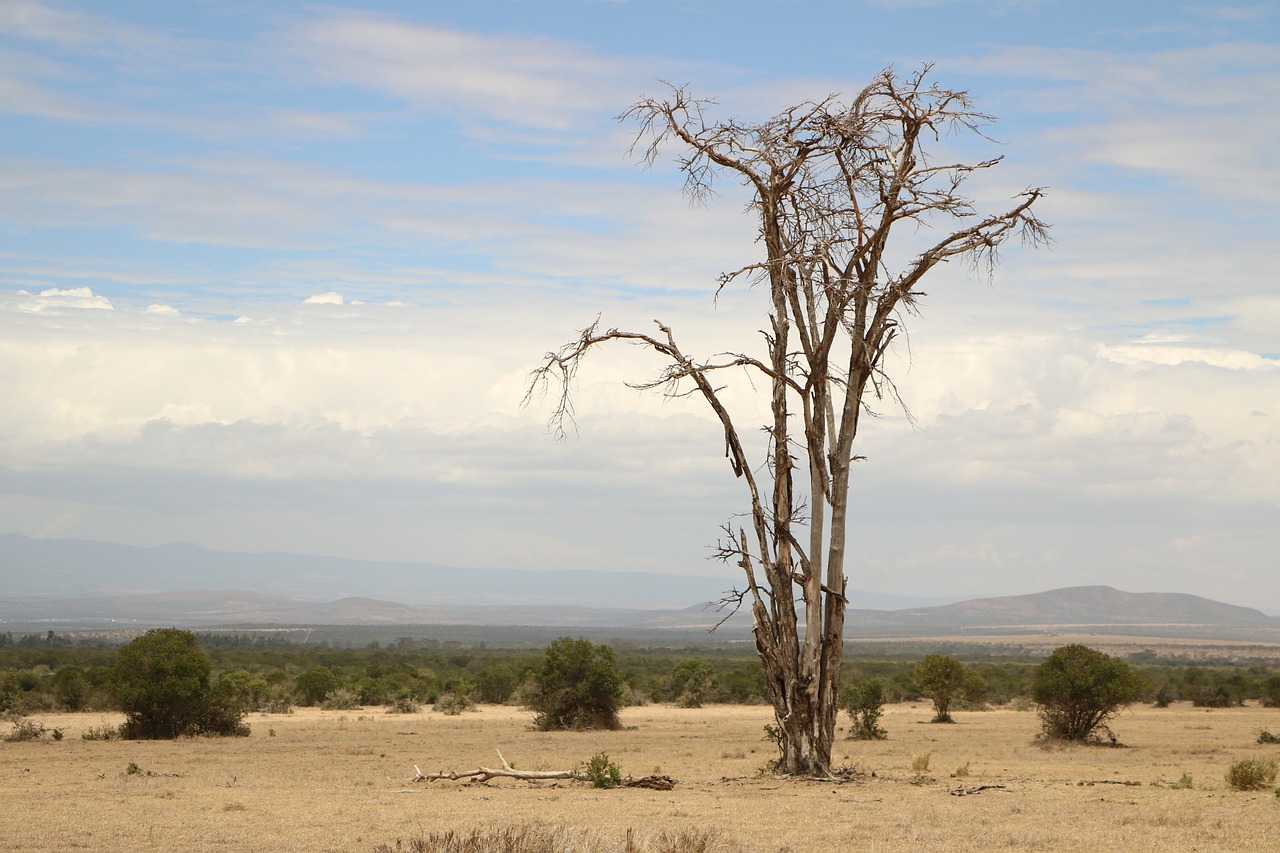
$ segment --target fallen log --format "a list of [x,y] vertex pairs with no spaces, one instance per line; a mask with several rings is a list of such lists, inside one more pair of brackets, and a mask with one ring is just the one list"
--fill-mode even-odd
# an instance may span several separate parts
[[1007,787],[1001,784],[992,784],[990,785],[981,785],[965,788],[960,788],[950,791],[950,794],[954,796],[966,796],[973,795],[985,790],[1004,789]]
[[646,777],[636,778],[628,777],[622,782],[623,787],[643,788],[652,790],[669,791],[673,789],[677,781],[666,775],[651,775]]
[[455,771],[424,774],[418,766],[414,765],[416,775],[413,781],[418,782],[423,781],[452,780],[450,781],[467,780],[485,783],[494,778],[512,778],[532,781],[565,779],[570,780],[579,778],[577,771],[570,770],[560,771],[528,771],[518,770],[510,766],[499,750],[495,750],[502,764],[502,769],[481,767],[468,771]]
[[[455,781],[464,780],[474,782],[485,783],[495,778],[511,778],[529,781],[558,780],[580,781],[584,779],[582,772],[577,770],[552,771],[518,770],[512,767],[499,750],[495,750],[502,764],[501,768],[480,767],[467,771],[442,771],[428,774],[424,773],[417,765],[413,765],[415,772],[414,782],[445,780]],[[666,791],[672,790],[677,781],[666,775],[651,775],[639,778],[628,777],[621,782],[621,787],[627,787]]]

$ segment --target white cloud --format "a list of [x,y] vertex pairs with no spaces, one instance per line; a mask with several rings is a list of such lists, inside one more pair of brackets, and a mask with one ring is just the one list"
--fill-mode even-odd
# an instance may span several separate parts
[[18,291],[13,305],[20,311],[37,313],[48,312],[57,312],[61,309],[87,309],[110,310],[114,308],[110,300],[103,296],[95,295],[90,287],[82,287],[60,288],[55,287],[42,290],[38,295],[33,295],[26,291]]
[[309,296],[304,300],[304,304],[343,305],[345,300],[342,294],[334,292],[328,292]]
[[574,117],[586,112],[609,112],[619,101],[613,97],[635,73],[624,62],[597,54],[586,47],[533,36],[480,34],[420,24],[367,13],[335,12],[300,25],[291,34],[299,53],[312,62],[312,71],[334,81],[366,86],[423,108],[443,110],[458,116],[479,116],[539,128],[567,129]]

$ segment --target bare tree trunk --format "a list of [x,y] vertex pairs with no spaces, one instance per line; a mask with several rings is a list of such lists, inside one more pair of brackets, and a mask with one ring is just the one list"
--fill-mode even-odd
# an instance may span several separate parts
[[[653,163],[668,142],[682,147],[678,160],[693,198],[706,197],[717,174],[736,176],[752,190],[765,257],[721,277],[721,289],[743,277],[768,283],[770,294],[763,359],[738,351],[698,362],[683,353],[671,329],[659,322],[660,336],[588,326],[577,340],[548,355],[532,376],[526,401],[550,380],[558,382],[560,395],[551,420],[559,434],[571,416],[570,387],[581,360],[596,344],[619,340],[645,345],[668,360],[658,379],[635,386],[701,395],[724,428],[726,456],[749,496],[750,531],[728,527],[718,553],[743,569],[746,585],[725,599],[736,608],[747,602],[752,613],[754,637],[775,715],[781,773],[816,776],[829,774],[838,708],[846,608],[847,529],[854,442],[869,386],[877,398],[898,398],[882,362],[903,314],[915,309],[920,278],[936,265],[956,257],[993,268],[999,247],[1015,232],[1031,245],[1047,241],[1047,226],[1030,212],[1043,191],[1029,188],[1008,212],[975,219],[972,201],[958,191],[969,176],[1000,161],[935,165],[923,145],[948,129],[980,131],[991,118],[973,110],[967,94],[929,83],[930,66],[904,80],[887,68],[846,106],[833,96],[792,106],[762,124],[708,124],[703,112],[712,105],[673,86],[669,100],[643,99],[622,116],[641,122],[645,162]],[[762,486],[733,416],[710,375],[728,369],[749,371],[768,380],[771,412],[763,458],[772,487]],[[896,275],[884,265],[889,239],[900,222],[912,230],[941,221],[972,223],[928,247]],[[796,494],[796,469],[808,471],[808,495]]]

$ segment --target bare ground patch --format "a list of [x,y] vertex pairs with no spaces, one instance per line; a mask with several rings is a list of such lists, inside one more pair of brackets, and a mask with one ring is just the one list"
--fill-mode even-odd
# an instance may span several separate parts
[[[1253,755],[1280,756],[1280,747],[1256,744],[1258,730],[1280,728],[1280,711],[1272,709],[1137,708],[1121,715],[1114,727],[1126,749],[1036,746],[1037,717],[1028,711],[957,712],[957,726],[930,725],[931,706],[890,705],[884,718],[889,740],[837,742],[836,762],[858,768],[857,780],[842,784],[776,780],[758,772],[772,754],[762,735],[771,713],[764,707],[716,706],[693,710],[653,706],[625,709],[623,732],[545,733],[529,731],[527,712],[491,705],[454,718],[430,712],[390,716],[379,709],[252,716],[250,738],[136,742],[81,740],[80,732],[112,720],[101,714],[51,714],[38,718],[65,739],[0,744],[0,850],[367,851],[434,833],[535,824],[580,831],[623,850],[627,831],[646,845],[661,832],[714,829],[719,851],[848,850],[1168,850],[1239,851],[1280,849],[1280,799],[1273,792],[1243,793],[1230,790],[1222,776],[1233,761]],[[413,781],[415,763],[425,772],[467,769],[496,761],[495,748],[521,769],[565,769],[603,752],[633,776],[664,774],[680,781],[674,790],[595,790],[583,784],[496,779],[488,784]],[[912,769],[923,753],[929,753],[928,771]]]

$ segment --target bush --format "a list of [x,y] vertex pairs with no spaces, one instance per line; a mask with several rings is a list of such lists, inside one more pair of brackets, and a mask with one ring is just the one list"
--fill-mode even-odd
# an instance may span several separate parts
[[59,669],[53,677],[52,682],[54,696],[60,706],[66,710],[74,712],[84,710],[90,696],[91,686],[87,680],[84,671],[78,667],[68,666]]
[[1032,680],[1032,697],[1038,706],[1046,738],[1081,742],[1096,738],[1096,732],[1123,707],[1137,700],[1143,691],[1144,679],[1125,662],[1083,645],[1075,644],[1058,648],[1036,668]]
[[433,706],[434,711],[453,716],[475,709],[475,703],[469,697],[462,694],[447,691],[439,695]]
[[15,712],[10,712],[4,716],[13,725],[13,729],[3,737],[5,742],[16,742],[36,740],[40,739],[48,729],[42,724],[31,720]]
[[485,667],[476,675],[475,696],[477,701],[490,704],[502,704],[508,702],[515,693],[520,681],[518,674],[512,666],[504,663],[496,663]]
[[104,723],[96,727],[91,726],[82,732],[81,739],[92,741],[107,741],[120,737],[120,730],[118,726],[114,726]]
[[258,711],[262,709],[270,689],[265,679],[244,670],[233,670],[222,674],[219,678],[217,684],[218,691],[245,711]]
[[955,658],[942,655],[932,654],[927,656],[916,665],[914,672],[914,677],[922,695],[931,700],[936,712],[932,722],[939,723],[954,723],[950,713],[951,702],[964,694],[969,676],[963,664]]
[[1280,744],[1280,737],[1266,730],[1261,730],[1257,739],[1257,743],[1262,744]]
[[341,685],[337,677],[328,669],[324,667],[315,667],[298,676],[295,682],[295,691],[299,704],[306,706],[314,706],[322,704],[330,694],[339,689]]
[[673,667],[671,679],[671,693],[676,704],[684,708],[701,708],[712,685],[714,672],[710,663],[696,659],[687,659],[679,662]]
[[888,736],[886,730],[879,726],[878,722],[882,715],[885,702],[885,689],[883,681],[879,679],[868,679],[845,686],[841,692],[840,707],[848,713],[852,719],[850,737],[855,739],[870,740],[884,739]]
[[191,632],[171,628],[152,630],[121,648],[112,672],[113,690],[127,718],[120,732],[126,738],[164,739],[193,734],[248,735],[248,727],[242,724],[243,708],[210,688],[210,662]]
[[574,639],[566,637],[555,641],[549,646],[542,662],[532,673],[533,688],[528,697],[528,707],[535,712],[534,727],[543,731],[562,729],[617,729],[621,727],[618,715],[624,692],[624,682],[617,668],[614,650],[606,644],[595,645],[585,639]]
[[1271,708],[1280,707],[1280,674],[1269,676],[1261,686],[1260,695],[1262,706]]
[[1274,759],[1266,758],[1248,758],[1237,762],[1231,766],[1225,776],[1226,780],[1231,787],[1237,790],[1247,791],[1260,790],[1268,786],[1276,780],[1278,770],[1277,763]]
[[421,705],[415,698],[410,695],[399,695],[392,700],[387,709],[387,713],[392,714],[412,714],[419,713],[421,709]]
[[620,767],[615,763],[610,761],[607,754],[601,753],[593,757],[587,762],[584,770],[579,774],[579,778],[592,783],[593,787],[603,789],[615,788],[622,784]]
[[360,698],[354,691],[339,688],[330,692],[321,703],[322,710],[361,710]]

